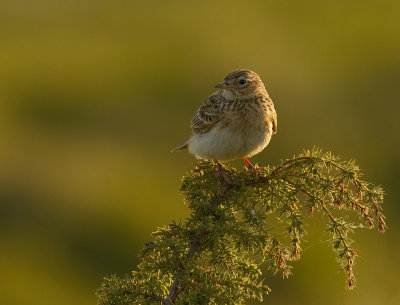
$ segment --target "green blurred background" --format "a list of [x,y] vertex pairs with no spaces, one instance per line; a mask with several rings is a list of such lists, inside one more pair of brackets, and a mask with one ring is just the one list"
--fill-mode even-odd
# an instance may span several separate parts
[[0,152],[0,305],[96,304],[95,292],[103,276],[112,273],[122,274],[135,268],[137,252],[157,227],[186,216],[188,212],[178,191],[182,175],[194,165],[195,159],[186,152],[171,154],[170,149],[190,136],[189,121],[198,107],[228,72],[238,68],[248,68],[260,74],[275,104],[279,120],[279,129],[267,149],[252,160],[264,164],[277,164],[281,158],[289,157],[315,145],[330,150],[346,159],[356,158],[368,181],[382,185],[387,193],[384,209],[390,229],[384,235],[368,230],[359,232],[358,288],[351,292],[345,290],[345,278],[335,261],[335,254],[329,247],[320,216],[309,219],[307,243],[303,245],[303,259],[295,264],[294,275],[287,280],[267,275],[273,293],[265,299],[265,304],[396,304],[400,298],[399,279],[399,247],[400,147],[399,141],[400,123],[400,1],[54,1],[2,0],[0,6],[0,131],[2,146]]

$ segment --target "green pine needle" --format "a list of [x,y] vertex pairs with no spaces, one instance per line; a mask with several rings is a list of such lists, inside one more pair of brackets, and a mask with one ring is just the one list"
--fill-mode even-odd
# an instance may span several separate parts
[[[267,167],[256,173],[250,170],[237,170],[227,165],[222,173],[213,162],[201,161],[183,178],[181,190],[192,213],[182,224],[174,222],[168,226],[157,229],[153,234],[153,241],[147,243],[139,256],[141,261],[136,271],[124,278],[114,276],[106,277],[98,291],[98,305],[156,304],[241,304],[249,299],[261,300],[271,291],[264,283],[263,272],[279,273],[284,279],[292,273],[291,261],[300,259],[302,250],[301,245],[306,233],[304,221],[306,216],[321,213],[325,218],[333,249],[346,276],[347,287],[351,289],[355,287],[354,265],[357,253],[349,236],[358,228],[365,227],[356,222],[360,219],[367,228],[377,227],[381,233],[387,228],[381,206],[384,193],[382,189],[362,180],[360,171],[353,161],[344,161],[319,149],[312,149],[285,161],[274,167]],[[356,221],[350,221],[348,215],[355,211]],[[276,232],[276,228],[281,221],[287,224]],[[285,233],[289,238],[284,240]]]

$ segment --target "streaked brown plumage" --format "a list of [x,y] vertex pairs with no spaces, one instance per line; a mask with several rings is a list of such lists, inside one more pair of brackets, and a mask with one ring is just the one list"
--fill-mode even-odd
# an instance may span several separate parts
[[220,89],[208,97],[192,119],[191,124],[193,135],[188,141],[177,147],[172,151],[188,148],[189,152],[202,159],[211,159],[223,161],[250,157],[262,151],[268,144],[273,133],[277,132],[277,117],[273,103],[258,75],[250,70],[240,69],[230,73],[225,77],[223,82],[214,87]]

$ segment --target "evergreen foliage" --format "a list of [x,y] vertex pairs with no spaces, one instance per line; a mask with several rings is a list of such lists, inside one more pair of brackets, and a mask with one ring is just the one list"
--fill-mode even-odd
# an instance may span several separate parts
[[[153,241],[148,242],[140,254],[140,263],[137,270],[130,275],[122,278],[115,276],[106,277],[98,293],[98,305],[159,304],[240,304],[249,299],[261,300],[270,290],[263,280],[262,273],[268,270],[288,278],[292,271],[289,262],[300,258],[302,241],[306,235],[304,219],[307,215],[321,214],[325,217],[333,248],[346,275],[346,285],[350,290],[355,286],[354,265],[357,253],[349,236],[355,229],[363,227],[372,228],[376,226],[380,232],[384,232],[386,227],[380,204],[383,200],[383,190],[363,181],[359,169],[353,161],[345,162],[329,153],[314,149],[289,159],[274,167],[267,167],[260,171],[245,170],[239,171],[231,167],[222,169],[212,162],[201,161],[183,179],[181,190],[192,213],[184,222],[174,222],[153,232]],[[287,223],[283,229],[276,232],[277,223]],[[348,215],[350,211],[359,216],[354,220]],[[358,224],[360,218],[364,224]]]

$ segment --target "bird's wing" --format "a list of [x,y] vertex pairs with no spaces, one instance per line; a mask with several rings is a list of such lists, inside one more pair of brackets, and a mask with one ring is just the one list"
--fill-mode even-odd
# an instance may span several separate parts
[[274,105],[271,99],[268,97],[266,102],[266,106],[264,108],[268,116],[267,122],[272,122],[272,129],[273,133],[276,133],[277,131],[277,114],[275,110]]
[[191,121],[191,126],[193,133],[201,133],[203,134],[208,132],[215,124],[221,120],[223,113],[221,110],[223,103],[227,101],[224,97],[218,94],[215,94],[210,96],[198,110],[194,116]]
[[273,106],[272,118],[272,122],[273,126],[272,125],[273,133],[275,133],[277,132],[277,114]]

